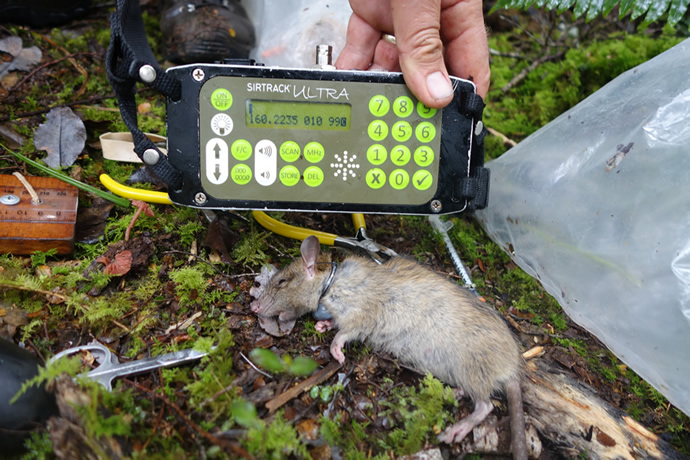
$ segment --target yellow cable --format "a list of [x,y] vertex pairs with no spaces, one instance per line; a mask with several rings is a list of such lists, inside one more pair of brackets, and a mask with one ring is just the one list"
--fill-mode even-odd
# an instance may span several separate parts
[[132,188],[119,183],[106,174],[101,174],[99,178],[101,182],[105,187],[116,195],[131,199],[134,199],[150,203],[163,204],[173,204],[167,193],[163,192],[145,190]]
[[290,238],[303,240],[312,235],[316,236],[321,244],[330,245],[334,245],[336,236],[332,234],[315,230],[311,230],[294,226],[277,221],[262,211],[253,211],[253,216],[263,227],[272,232]]

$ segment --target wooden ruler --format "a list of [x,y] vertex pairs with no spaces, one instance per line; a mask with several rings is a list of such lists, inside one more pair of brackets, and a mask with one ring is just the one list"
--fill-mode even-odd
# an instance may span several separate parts
[[44,252],[56,248],[58,254],[69,254],[73,250],[78,201],[78,189],[56,178],[31,176],[26,178],[42,202],[33,205],[30,193],[15,175],[0,175],[0,253],[8,253],[20,255],[27,255],[37,251]]

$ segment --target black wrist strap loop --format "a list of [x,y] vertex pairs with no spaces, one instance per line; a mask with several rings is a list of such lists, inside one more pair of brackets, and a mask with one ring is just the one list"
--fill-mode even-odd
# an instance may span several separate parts
[[182,189],[182,174],[139,128],[137,121],[137,110],[135,98],[137,81],[152,87],[173,100],[179,100],[181,91],[181,84],[159,67],[148,44],[138,0],[117,0],[116,10],[111,17],[111,41],[108,49],[106,65],[108,79],[117,97],[122,119],[132,134],[134,145],[134,150],[147,167],[173,190]]
[[478,94],[466,92],[462,94],[458,104],[459,111],[469,117],[475,120],[475,124],[472,135],[472,151],[469,168],[469,177],[465,177],[460,181],[458,194],[468,202],[467,211],[472,211],[485,208],[488,204],[490,172],[484,165],[484,139],[487,133],[482,121],[483,111],[485,104],[482,98]]

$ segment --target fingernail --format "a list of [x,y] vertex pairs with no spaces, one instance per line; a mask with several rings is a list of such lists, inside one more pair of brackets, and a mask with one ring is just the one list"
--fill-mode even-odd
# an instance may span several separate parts
[[436,100],[441,100],[446,99],[453,94],[453,90],[451,85],[448,79],[440,72],[435,72],[429,75],[428,75],[426,80],[427,88],[432,98]]

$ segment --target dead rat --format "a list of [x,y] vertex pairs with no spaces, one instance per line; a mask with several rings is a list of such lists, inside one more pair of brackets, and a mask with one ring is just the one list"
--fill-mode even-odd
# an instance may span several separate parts
[[320,304],[332,316],[332,320],[319,321],[316,326],[320,332],[336,327],[338,331],[330,347],[331,355],[342,364],[345,359],[342,349],[347,342],[355,340],[364,341],[376,349],[389,352],[419,370],[428,372],[470,397],[475,403],[471,414],[439,435],[439,440],[446,443],[459,442],[493,410],[490,395],[501,390],[508,397],[514,458],[527,459],[527,453],[520,383],[523,370],[523,363],[518,345],[504,321],[497,313],[466,290],[416,263],[397,256],[381,265],[362,257],[348,257],[339,266],[323,258],[319,261],[320,245],[316,236],[309,236],[301,245],[301,258],[271,277],[266,285],[255,291],[257,299],[250,305],[253,311],[264,316],[278,316],[280,320],[288,320],[316,311]]

